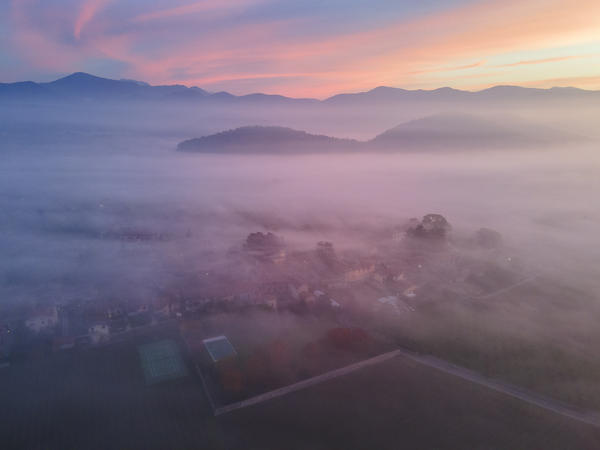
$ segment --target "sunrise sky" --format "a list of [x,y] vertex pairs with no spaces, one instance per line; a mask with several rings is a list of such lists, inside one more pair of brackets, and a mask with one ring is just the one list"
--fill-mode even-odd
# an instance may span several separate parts
[[251,0],[6,0],[0,3],[0,83],[23,80],[48,81],[75,71],[83,71],[110,78],[131,78],[158,84],[178,83],[198,86],[211,91],[225,90],[237,94],[254,92],[277,93],[292,96],[324,97],[338,93],[366,90],[382,85],[415,89],[447,86],[475,90],[499,84],[510,84],[535,87],[569,86],[600,90],[600,0],[500,0],[478,1],[305,0],[297,1]]

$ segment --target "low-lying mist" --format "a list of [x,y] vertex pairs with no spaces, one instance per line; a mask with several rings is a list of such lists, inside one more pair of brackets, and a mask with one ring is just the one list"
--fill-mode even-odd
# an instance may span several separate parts
[[[28,128],[20,118],[21,128],[5,126],[3,151],[0,156],[0,314],[25,313],[37,306],[81,301],[98,305],[149,304],[174,293],[186,297],[219,297],[238,294],[235,287],[251,280],[257,269],[240,256],[248,233],[271,231],[283,240],[289,251],[314,250],[318,241],[332,242],[337,253],[370,256],[383,247],[389,256],[405,251],[392,236],[409,219],[432,213],[442,214],[451,224],[450,257],[493,262],[502,257],[519,262],[523,278],[538,277],[533,291],[518,291],[473,303],[440,293],[435,304],[377,325],[390,327],[401,342],[418,343],[421,348],[488,373],[581,404],[600,405],[600,391],[594,379],[600,364],[592,343],[597,336],[600,245],[598,230],[600,215],[595,193],[600,191],[600,158],[592,145],[565,148],[513,149],[477,151],[302,155],[244,155],[188,154],[174,151],[178,141],[193,136],[190,123],[166,133],[141,132],[137,129],[94,128],[84,123],[71,129],[68,122],[48,125],[38,134],[33,124]],[[504,243],[503,253],[469,251],[462,246],[482,227],[500,232]],[[357,292],[353,301],[369,315],[375,299],[362,300]],[[545,384],[535,381],[541,372],[550,374]],[[439,263],[441,276],[445,273],[445,260]],[[297,128],[311,129],[300,123],[289,123]],[[224,128],[238,124],[229,118]],[[351,132],[330,134],[352,136]]]
[[96,279],[104,289],[122,285],[129,296],[146,296],[150,286],[171,269],[171,260],[184,258],[187,269],[211,265],[233,246],[239,246],[250,231],[274,230],[293,245],[312,247],[318,240],[330,240],[340,247],[370,248],[369,238],[429,212],[441,213],[450,221],[456,234],[472,232],[484,226],[500,231],[508,245],[537,272],[551,271],[577,285],[595,285],[594,262],[599,258],[597,227],[600,217],[593,193],[598,190],[599,157],[589,151],[574,148],[558,151],[448,154],[280,156],[187,155],[173,152],[169,142],[127,141],[128,151],[106,152],[107,147],[120,145],[105,138],[95,149],[77,152],[49,146],[41,153],[9,151],[2,156],[0,184],[2,257],[0,275],[4,303],[11,303],[23,295],[37,302],[40,295],[53,295],[45,286],[60,283],[62,295],[68,295],[69,286],[59,280],[76,280],[87,286]]

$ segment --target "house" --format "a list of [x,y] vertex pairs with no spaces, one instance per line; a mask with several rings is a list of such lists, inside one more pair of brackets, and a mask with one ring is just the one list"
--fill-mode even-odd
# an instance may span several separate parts
[[306,293],[306,295],[309,291],[309,287],[308,284],[304,283],[297,288],[299,294]]
[[372,263],[371,265],[365,265],[352,269],[348,271],[344,274],[344,278],[346,282],[352,282],[361,281],[365,279],[369,275],[375,271],[375,267]]
[[287,255],[285,250],[283,249],[275,253],[272,257],[272,261],[276,264],[281,264],[285,262],[286,261],[286,257]]
[[317,299],[314,294],[308,294],[304,299],[307,305],[314,305]]
[[270,295],[265,296],[262,302],[262,304],[270,308],[270,309],[277,310],[278,308],[278,300],[276,296],[272,294],[268,294]]
[[155,316],[156,316],[158,320],[165,320],[171,317],[171,303],[167,303],[163,306],[155,310]]
[[59,351],[74,348],[76,339],[72,336],[58,336],[53,339],[53,351]]
[[91,326],[88,330],[91,341],[92,344],[96,345],[104,342],[108,342],[110,339],[110,330],[108,325],[103,323],[95,324]]
[[297,289],[293,284],[289,284],[288,286],[289,288],[290,294],[294,300],[299,300],[300,296],[300,295]]
[[392,240],[395,242],[401,242],[404,238],[406,234],[407,233],[403,230],[401,229],[397,229],[393,231],[392,236]]
[[250,292],[244,292],[237,295],[237,300],[241,303],[245,305],[249,305],[252,300],[252,296]]
[[408,298],[413,298],[417,296],[416,291],[418,287],[419,286],[413,285],[408,288],[404,290],[403,295]]
[[13,330],[10,325],[0,323],[0,368],[9,366],[9,358],[11,354],[14,341],[14,334]]
[[128,320],[132,327],[142,326],[151,324],[153,320],[153,313],[152,309],[148,304],[142,304],[127,312]]
[[383,283],[389,280],[393,280],[393,271],[385,263],[379,263],[375,265],[375,269],[372,276],[374,280],[380,283]]
[[406,279],[404,274],[403,272],[399,274],[394,276],[393,279],[393,281],[397,282],[401,282],[406,281]]
[[291,297],[295,300],[305,300],[310,294],[310,289],[308,284],[304,283],[297,285],[297,287],[295,283],[289,283],[289,290]]
[[342,306],[338,302],[331,298],[329,299],[330,303],[330,306],[333,308],[339,308]]
[[377,272],[373,275],[373,279],[379,283],[384,283],[386,280],[386,276],[385,276],[378,272]]
[[107,311],[107,317],[112,320],[121,318],[125,315],[124,314],[122,309],[118,307],[114,308],[109,308]]
[[56,306],[37,309],[32,316],[26,319],[25,324],[28,330],[37,334],[50,331],[54,329],[58,323],[58,312]]
[[293,293],[290,289],[290,282],[267,282],[257,286],[253,293],[252,297],[256,299],[255,304],[258,305],[265,305],[273,309],[277,309],[283,305],[295,301]]
[[397,300],[398,300],[396,296],[390,296],[386,297],[382,297],[376,300],[380,303],[383,304],[389,304],[395,306],[396,306]]
[[394,310],[397,314],[402,314],[400,313],[414,311],[414,309],[402,301],[396,296],[389,296],[387,297],[382,297],[377,300],[380,304],[384,305],[388,305],[392,306]]

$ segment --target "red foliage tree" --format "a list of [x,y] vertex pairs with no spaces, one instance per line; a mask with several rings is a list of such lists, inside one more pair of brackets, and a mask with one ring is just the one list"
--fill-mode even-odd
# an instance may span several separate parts
[[337,349],[348,351],[357,351],[364,350],[367,346],[369,342],[369,336],[365,330],[358,328],[337,327],[329,330],[327,333],[326,338],[327,342]]

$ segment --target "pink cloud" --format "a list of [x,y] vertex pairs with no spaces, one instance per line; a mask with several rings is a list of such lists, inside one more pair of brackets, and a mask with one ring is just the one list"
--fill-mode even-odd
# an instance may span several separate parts
[[527,60],[523,60],[512,63],[497,65],[493,67],[514,67],[522,65],[533,65],[564,61],[574,59],[586,58],[591,57],[596,57],[600,56],[600,54],[583,54],[579,55],[570,55],[557,57],[538,59]]
[[[312,26],[310,19],[285,19],[246,23],[211,28],[182,26],[180,21],[198,13],[198,19],[231,14],[264,0],[209,0],[128,16],[116,7],[106,7],[110,0],[85,0],[71,23],[76,42],[62,42],[59,34],[30,23],[28,15],[45,6],[41,1],[17,0],[19,19],[15,39],[33,65],[65,71],[88,58],[98,56],[123,62],[128,68],[123,75],[158,83],[178,83],[205,85],[216,89],[259,90],[297,96],[327,95],[344,90],[364,90],[381,84],[413,86],[428,85],[436,80],[442,85],[452,84],[454,80],[472,78],[475,85],[484,81],[490,75],[469,70],[485,66],[485,61],[498,54],[531,51],[532,59],[493,67],[497,69],[513,67],[516,72],[523,65],[556,62],[566,63],[580,55],[566,55],[555,58],[534,58],[539,50],[588,42],[596,38],[600,23],[600,3],[594,0],[582,0],[575,9],[568,0],[493,0],[439,11],[413,19],[349,33],[325,32],[318,34],[302,32]],[[466,70],[467,75],[430,78],[427,74]],[[146,24],[155,20],[162,20],[159,28]],[[504,72],[499,70],[494,73],[500,81]],[[107,8],[100,21],[97,14]]]
[[138,15],[131,20],[134,22],[144,22],[154,20],[200,13],[214,12],[218,11],[225,12],[229,12],[233,10],[238,10],[244,7],[264,2],[264,0],[207,0],[196,2],[171,8],[156,11],[152,11]]
[[477,62],[469,64],[459,65],[460,66],[440,67],[428,69],[424,69],[410,72],[408,73],[412,75],[418,74],[422,74],[440,72],[457,71],[469,69],[483,66],[486,62],[485,59]]
[[81,34],[86,25],[94,18],[94,16],[112,0],[90,0],[84,2],[81,7],[78,15],[75,21],[74,25],[73,34],[76,39],[80,39]]
[[44,33],[44,30],[32,23],[29,16],[29,11],[37,6],[36,0],[17,0],[12,3],[11,17],[15,31],[11,37],[13,43],[20,52],[20,56],[28,61],[36,67],[47,69],[54,71],[62,71],[74,64],[81,57],[77,53],[57,42]]
[[[583,0],[581,7],[573,8],[571,3],[563,0],[523,2],[514,0],[496,0],[480,4],[467,6],[440,13],[436,13],[413,21],[398,23],[388,27],[333,38],[327,42],[317,44],[320,50],[330,52],[336,56],[345,55],[351,64],[340,65],[346,70],[368,66],[380,84],[412,84],[419,82],[418,73],[425,73],[428,66],[475,58],[487,58],[494,55],[520,51],[532,51],[533,55],[537,49],[580,43],[596,38],[600,23],[600,3],[588,0]],[[455,77],[447,78],[443,84],[450,84]],[[408,40],[403,36],[411,36]]]
[[585,89],[595,90],[600,89],[600,70],[597,75],[587,76],[579,76],[556,78],[552,78],[542,79],[525,82],[522,85],[529,86],[543,87],[547,88],[559,86],[576,86]]

